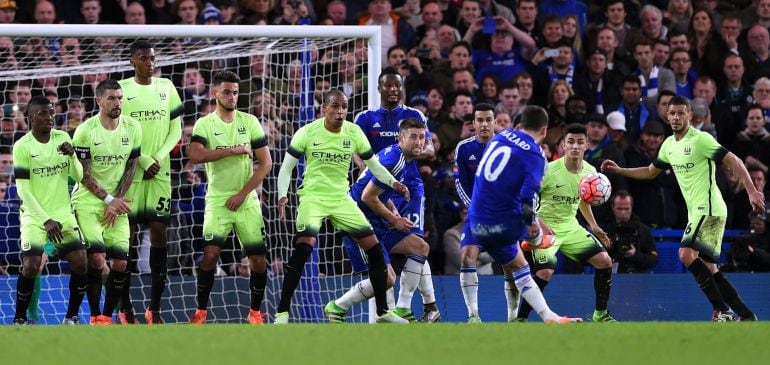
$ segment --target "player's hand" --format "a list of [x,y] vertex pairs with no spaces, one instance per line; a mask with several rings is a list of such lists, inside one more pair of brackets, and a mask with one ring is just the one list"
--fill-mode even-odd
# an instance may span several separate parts
[[278,212],[279,218],[282,222],[286,220],[285,212],[285,208],[288,202],[288,198],[287,197],[283,197],[279,199],[278,206]]
[[395,221],[390,222],[390,224],[393,228],[397,230],[405,233],[410,231],[409,230],[413,227],[413,223],[408,219],[404,217],[399,217],[394,220]]
[[62,229],[62,225],[57,221],[50,219],[43,224],[47,233],[48,238],[52,241],[56,243],[60,243],[63,239]]
[[152,179],[157,175],[160,170],[160,165],[158,161],[156,160],[145,172],[143,178],[144,180],[148,180]]
[[245,154],[249,155],[249,157],[253,158],[253,150],[248,146],[239,146],[231,149],[233,154],[237,155],[238,154]]
[[114,198],[112,202],[107,206],[109,206],[113,207],[113,208],[117,214],[128,214],[130,211],[130,207],[128,204],[129,200],[128,200],[124,198]]
[[754,212],[765,212],[765,207],[766,209],[764,195],[761,191],[755,189],[755,191],[749,194],[749,200]]
[[233,211],[237,211],[239,208],[243,203],[247,196],[248,195],[239,193],[229,198],[226,202],[226,206],[229,210]]
[[74,153],[74,148],[69,142],[65,142],[58,146],[58,148],[59,152],[66,156],[72,156]]
[[395,182],[392,187],[395,191],[402,195],[406,201],[410,201],[410,194],[408,188],[403,183],[399,182]]
[[604,246],[605,248],[609,249],[612,245],[612,241],[607,234],[601,227],[597,226],[591,228],[594,234],[600,241]]
[[115,207],[114,208],[111,204],[106,206],[105,206],[102,219],[101,224],[106,227],[110,227],[114,225],[115,219],[117,218],[118,214]]
[[615,174],[619,169],[619,167],[614,161],[607,159],[603,161],[602,162],[600,167],[602,172],[612,173]]

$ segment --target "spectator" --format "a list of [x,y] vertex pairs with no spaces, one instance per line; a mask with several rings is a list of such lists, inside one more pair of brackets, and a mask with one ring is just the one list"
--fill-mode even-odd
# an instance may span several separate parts
[[763,109],[765,113],[765,128],[770,130],[770,114],[769,116],[770,108],[770,79],[763,77],[756,80],[753,87],[752,96],[753,102],[759,104]]
[[198,0],[176,0],[171,7],[171,12],[177,19],[176,24],[189,25],[197,24],[198,15],[203,9],[203,4]]
[[125,12],[125,16],[124,20],[126,24],[142,25],[146,24],[145,10],[143,5],[138,1],[133,1],[126,6]]
[[13,41],[10,37],[0,37],[0,64],[3,64],[4,70],[12,70],[18,68],[18,61],[16,57],[15,47]]
[[448,60],[440,62],[431,70],[433,82],[434,84],[439,85],[445,90],[450,90],[452,87],[452,81],[451,81],[456,70],[464,69],[472,67],[471,60],[471,54],[472,50],[470,44],[464,41],[457,41],[451,47],[448,56]]
[[466,68],[467,69],[463,69],[455,70],[453,77],[453,84],[452,91],[456,92],[459,91],[465,91],[471,94],[474,101],[476,100],[477,85],[470,70]]
[[[587,147],[584,154],[584,160],[593,166],[599,171],[602,162],[607,159],[615,161],[620,166],[626,167],[625,158],[623,152],[618,144],[612,140],[608,133],[609,127],[606,117],[600,114],[589,114],[586,118],[587,140]],[[609,177],[613,190],[627,189],[627,182],[624,177],[617,175],[610,175]],[[594,214],[599,216],[603,213],[606,217],[610,211],[599,212],[602,207],[594,208]]]
[[628,53],[628,48],[625,46],[626,44],[627,35],[631,32],[632,27],[627,23],[626,18],[628,14],[626,10],[626,2],[623,0],[609,0],[604,3],[604,15],[607,23],[599,24],[598,31],[607,28],[614,32],[614,38],[618,45],[618,47],[615,52],[621,56],[626,56]]
[[551,48],[556,47],[557,43],[561,41],[563,37],[563,28],[561,22],[561,18],[557,16],[552,15],[545,17],[542,21],[542,34],[541,43],[536,46],[542,48]]
[[581,35],[583,30],[579,27],[577,16],[573,14],[569,14],[562,18],[563,36],[570,46],[574,53],[574,58],[577,64],[578,63],[583,60],[584,54]]
[[347,19],[347,7],[345,2],[340,0],[333,0],[327,4],[327,17],[332,20],[334,25],[344,25],[348,24]]
[[496,105],[495,112],[498,113],[506,113],[510,119],[515,121],[523,109],[520,104],[520,93],[518,85],[513,82],[510,82],[503,85],[500,89],[500,101],[491,105]]
[[607,55],[607,69],[612,70],[621,75],[625,75],[632,72],[630,57],[627,50],[633,46],[619,48],[619,44],[614,31],[610,28],[604,27],[606,28],[600,28],[597,34],[596,48],[603,50]]
[[80,59],[81,53],[80,42],[78,38],[64,38],[60,41],[62,46],[59,54],[61,62],[61,66],[65,66],[72,67],[81,65],[81,61]]
[[423,24],[423,21],[421,15],[421,9],[420,0],[403,0],[403,5],[393,10],[400,15],[415,29]]
[[280,0],[278,9],[281,10],[280,15],[273,20],[273,24],[282,25],[293,25],[300,24],[302,19],[308,19],[307,21],[311,23],[315,21],[311,15],[312,4],[308,4],[306,1],[300,0]]
[[692,69],[692,61],[690,56],[690,52],[684,49],[678,48],[672,52],[670,65],[674,75],[676,87],[676,94],[691,99],[693,96],[693,89],[698,73]]
[[563,129],[566,125],[566,102],[568,98],[574,94],[572,90],[564,80],[556,80],[551,86],[548,93],[548,104],[547,109],[549,117],[549,121],[547,134],[543,142],[549,145],[550,151],[555,151],[559,140],[561,139]]
[[533,80],[531,75],[527,72],[521,72],[515,75],[513,81],[518,87],[520,96],[519,101],[520,106],[524,106],[532,104],[540,104],[533,101]]
[[587,24],[588,7],[580,0],[542,0],[539,5],[539,15],[542,17],[553,15],[560,17],[563,17],[569,14],[573,14],[577,16],[579,20],[579,25],[580,29],[585,29]]
[[0,24],[6,24],[13,23],[15,20],[16,12],[17,8],[15,0],[0,0]]
[[[500,92],[500,86],[497,79],[494,75],[486,75],[481,81],[480,92],[477,98],[476,103],[487,103],[492,105],[496,105],[500,100],[499,96]],[[516,103],[518,107],[518,96],[517,94]],[[518,87],[516,92],[518,93]]]
[[12,183],[13,179],[12,179],[14,171],[13,168],[13,157],[9,148],[5,148],[0,151],[0,182],[4,182],[8,186]]
[[[467,35],[467,31],[475,21],[481,19],[483,14],[481,12],[480,4],[479,0],[462,0],[460,6],[459,15],[455,26],[460,34],[464,36]],[[476,50],[476,44],[472,44]]]
[[710,75],[717,75],[722,68],[721,63],[724,54],[720,52],[718,43],[721,38],[716,32],[716,24],[711,13],[705,10],[698,10],[693,13],[689,31],[690,37],[693,44],[694,63],[693,67],[697,70],[699,74]]
[[221,0],[217,2],[217,6],[221,16],[221,24],[234,25],[239,24],[240,17],[236,0]]
[[[2,116],[0,123],[0,149],[4,149],[12,147],[13,143],[22,137],[24,133],[16,129],[16,124],[13,118],[6,116]],[[1,110],[0,115],[4,114]]]
[[615,273],[643,273],[656,266],[658,261],[658,256],[650,227],[640,221],[638,217],[632,213],[634,198],[625,190],[620,190],[613,195],[612,208],[614,219],[614,224],[601,225],[606,228],[608,236],[612,238],[613,244],[608,250],[614,261],[613,268]]
[[437,34],[437,38],[439,45],[441,51],[442,57],[446,57],[455,43],[461,40],[461,36],[458,30],[449,25],[445,24],[439,27]]
[[586,124],[587,105],[585,99],[581,95],[577,94],[572,94],[567,100],[565,106],[565,119],[567,124],[573,123]]
[[210,98],[208,86],[200,71],[197,67],[186,67],[183,73],[181,85],[181,89],[178,93],[181,95],[184,107],[184,112],[187,117],[195,116],[196,111],[203,101]]
[[269,90],[270,92],[279,94],[285,92],[287,87],[285,81],[274,75],[269,56],[265,53],[260,52],[249,57],[249,72],[240,79],[242,80],[239,84],[239,97],[238,104],[242,109],[246,110],[254,94],[259,93],[263,90]]
[[635,38],[638,40],[643,39],[647,39],[651,44],[658,39],[667,39],[668,32],[668,28],[662,24],[662,13],[655,5],[647,4],[641,8],[640,12],[641,26],[640,32],[637,33],[635,37],[631,37],[632,42],[636,42]]
[[496,112],[495,117],[495,134],[505,129],[514,128],[514,125],[511,116],[504,112]]
[[670,91],[665,90],[658,93],[657,101],[656,106],[656,118],[650,118],[647,122],[654,120],[660,122],[664,129],[664,136],[669,136],[674,134],[669,121],[667,111],[669,102],[672,97],[678,95]]
[[[756,80],[762,77],[770,77],[770,34],[767,28],[761,25],[755,24],[749,28],[747,35],[747,41],[748,49],[741,50],[740,54],[748,71],[747,77],[748,81],[752,83]],[[763,0],[768,2],[770,8],[770,0]]]
[[647,107],[640,102],[642,95],[642,91],[640,77],[633,75],[628,75],[623,80],[621,91],[621,96],[622,100],[617,109],[625,118],[626,123],[625,127],[627,139],[630,144],[636,143],[639,137],[642,128],[650,117],[650,113]]
[[614,142],[615,142],[625,151],[628,145],[628,142],[626,134],[626,121],[625,117],[623,113],[617,111],[613,111],[607,115],[607,120],[609,127],[608,133]]
[[[751,104],[753,88],[752,85],[747,83],[744,77],[745,73],[745,69],[743,61],[738,55],[731,53],[727,53],[724,60],[723,73],[725,81],[718,90],[718,103],[726,106],[732,114],[732,120],[735,122],[744,120],[747,105]],[[742,123],[741,128],[746,127]]]
[[[747,230],[751,228],[751,221],[750,216],[753,210],[748,198],[748,195],[745,189],[742,189],[735,194],[734,198],[732,226],[733,229]],[[758,165],[749,165],[747,168],[749,175],[757,190],[764,193],[766,190],[767,175]]]
[[666,68],[656,66],[653,62],[653,57],[651,43],[642,40],[634,44],[633,53],[634,58],[637,62],[638,66],[636,74],[639,78],[641,85],[641,95],[644,99],[647,106],[652,106],[659,90],[665,90],[676,91],[676,87],[674,75],[672,71]]
[[446,95],[443,88],[433,86],[428,88],[427,97],[428,102],[427,105],[427,111],[425,114],[428,120],[428,129],[432,131],[438,131],[438,123],[439,121],[447,118],[444,101],[446,100]]
[[653,52],[653,64],[659,67],[664,67],[668,64],[671,50],[670,46],[668,42],[664,40],[657,40],[653,45],[652,54]]
[[34,12],[34,18],[37,24],[53,24],[56,20],[56,10],[52,2],[46,0],[42,0],[37,2]]
[[442,24],[443,18],[443,14],[439,6],[436,2],[426,2],[422,8],[421,16],[422,24],[415,27],[416,37],[421,40],[428,37],[436,38],[439,28]]
[[362,18],[359,23],[361,25],[378,25],[382,27],[382,36],[381,45],[383,57],[382,64],[387,64],[386,54],[389,48],[395,45],[400,45],[406,49],[412,49],[417,43],[417,39],[413,28],[408,22],[396,13],[391,11],[392,7],[391,0],[370,0],[368,7],[368,15]]
[[764,110],[759,104],[752,104],[747,107],[747,115],[745,119],[745,128],[740,132],[736,136],[731,149],[741,160],[745,161],[747,166],[761,169],[766,175],[768,172],[768,166],[770,166],[770,133],[765,128]]
[[714,125],[716,136],[720,144],[724,146],[731,146],[736,135],[740,130],[739,125],[733,122],[732,115],[725,105],[718,103],[716,98],[717,92],[716,84],[713,78],[706,76],[699,76],[696,80],[693,92],[694,97],[704,99],[710,112],[709,114]]
[[543,40],[542,39],[541,28],[538,23],[537,17],[538,15],[537,4],[536,0],[517,0],[515,9],[516,15],[516,21],[513,25],[528,35],[538,44],[542,44]]
[[509,7],[504,5],[497,1],[493,0],[480,0],[479,2],[481,13],[485,15],[485,16],[500,17],[506,20],[512,24],[515,24],[516,22],[513,12]]
[[729,271],[741,271],[764,272],[770,271],[770,236],[767,229],[768,221],[765,213],[754,213],[750,216],[751,228],[751,232],[749,235],[740,237],[733,243],[730,255],[731,261],[728,267],[724,267]]
[[199,23],[205,25],[218,25],[222,24],[222,16],[220,10],[211,3],[206,3],[199,17]]
[[[487,74],[495,74],[501,83],[508,83],[517,73],[525,70],[527,62],[535,51],[534,40],[523,32],[503,19],[498,18],[496,30],[492,38],[490,47],[486,49],[475,49],[472,55],[473,63],[475,67],[478,82]],[[476,33],[482,29],[483,19],[479,18],[472,25],[464,37],[465,41],[470,41]],[[514,38],[519,44],[514,48]]]
[[147,24],[170,24],[174,23],[174,16],[170,15],[176,13],[172,11],[172,4],[165,0],[151,0],[145,3],[146,20]]
[[[556,48],[542,48],[536,52],[532,58],[532,64],[540,66],[537,71],[545,71],[545,74],[538,72],[541,78],[547,79],[547,81],[541,81],[541,83],[549,87],[557,80],[564,80],[568,86],[573,87],[573,81],[575,74],[575,68],[574,63],[575,57],[573,49],[567,41],[564,40],[557,43]],[[546,55],[546,52],[554,49],[558,50],[558,54],[555,56]]]
[[472,96],[468,91],[460,90],[454,93],[453,101],[451,107],[451,114],[445,119],[440,121],[437,133],[441,143],[441,149],[440,154],[446,156],[455,149],[456,144],[460,141],[462,126],[466,116],[472,113],[473,109]]
[[[681,227],[686,217],[686,209],[675,176],[670,173],[663,173],[651,180],[641,180],[627,179],[629,190],[636,200],[645,204],[636,204],[633,211],[645,223],[657,227]],[[642,131],[639,141],[628,148],[624,154],[627,167],[631,168],[647,166],[657,158],[659,149],[665,138],[663,125],[656,121],[652,120],[647,123]]]
[[102,11],[101,0],[82,0],[80,6],[80,14],[82,15],[84,24],[100,24],[101,22],[100,16]]
[[87,115],[86,111],[85,104],[81,97],[77,95],[72,95],[67,101],[67,107],[65,120],[63,125],[64,129],[71,135],[73,135],[76,128],[86,119]]
[[669,28],[686,29],[693,14],[693,8],[690,0],[670,0],[668,3],[668,7],[666,11],[664,11],[664,20]]
[[597,49],[592,52],[588,58],[587,66],[583,71],[576,74],[573,83],[575,93],[583,96],[587,104],[587,110],[593,113],[604,114],[606,108],[619,103],[620,87],[620,75],[607,69],[607,52],[601,49]]
[[696,98],[691,100],[692,114],[693,112],[692,121],[692,127],[710,134],[716,139],[717,137],[717,132],[712,120],[712,116],[708,108],[706,100],[701,98]]

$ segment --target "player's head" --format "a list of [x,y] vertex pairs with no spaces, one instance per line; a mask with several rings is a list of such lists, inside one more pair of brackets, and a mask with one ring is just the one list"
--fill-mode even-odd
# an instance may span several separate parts
[[401,101],[403,90],[403,80],[400,74],[392,67],[388,67],[383,70],[378,79],[378,91],[380,94],[382,105],[388,108],[396,107]]
[[117,118],[120,116],[122,109],[122,92],[121,87],[117,80],[111,79],[106,79],[98,84],[96,88],[95,94],[97,102],[100,108],[100,113],[113,119]]
[[344,121],[348,110],[348,98],[340,89],[332,89],[325,94],[323,108],[324,106],[325,123],[326,127],[335,130],[337,130],[342,127]]
[[231,71],[217,71],[212,78],[212,96],[216,99],[217,107],[223,109],[228,112],[232,112],[236,109],[239,92],[239,85],[240,79],[238,75]]
[[149,78],[153,75],[155,67],[155,53],[154,48],[147,40],[138,40],[131,44],[129,51],[130,53],[130,64],[133,66],[136,76],[142,78]]
[[422,152],[426,138],[426,127],[418,118],[406,118],[399,123],[399,132],[398,141],[402,151],[408,159],[413,159],[419,156]]
[[485,143],[493,137],[495,128],[495,119],[494,106],[487,103],[480,103],[475,106],[473,112],[473,123],[477,139],[482,142]]
[[522,112],[520,121],[518,125],[519,128],[533,137],[538,144],[546,137],[548,122],[548,114],[545,109],[539,106],[533,105],[531,106],[527,106]]
[[53,127],[53,125],[55,114],[54,104],[49,99],[41,95],[30,98],[27,109],[27,116],[33,131],[38,134],[45,134],[49,133]]
[[587,129],[585,125],[577,123],[571,123],[566,126],[564,130],[564,136],[562,140],[562,146],[565,152],[565,157],[568,159],[582,160],[587,146]]
[[689,100],[687,98],[679,96],[674,96],[669,101],[667,112],[667,117],[672,129],[675,134],[680,134],[686,131],[692,118],[692,112]]

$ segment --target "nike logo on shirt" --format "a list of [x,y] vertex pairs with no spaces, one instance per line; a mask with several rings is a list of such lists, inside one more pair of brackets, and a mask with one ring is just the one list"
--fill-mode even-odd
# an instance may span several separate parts
[[94,146],[97,146],[103,143],[103,141],[101,142],[96,143],[98,142],[94,142]]
[[564,184],[556,184],[556,187],[557,189],[562,187],[566,185]]
[[215,132],[214,135],[217,136],[224,134],[221,132]]
[[130,101],[136,98],[136,96],[132,96],[134,97],[127,97],[127,100]]

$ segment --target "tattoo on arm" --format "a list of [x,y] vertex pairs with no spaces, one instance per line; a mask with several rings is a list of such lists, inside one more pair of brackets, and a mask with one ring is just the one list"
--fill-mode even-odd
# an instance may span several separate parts
[[83,175],[82,184],[90,191],[100,199],[103,200],[108,194],[101,186],[92,175],[91,169],[90,158],[86,159],[79,159],[83,167]]
[[138,161],[138,158],[133,158],[127,162],[125,171],[119,183],[117,193],[117,197],[121,198],[125,195],[129,188],[132,182],[133,178],[135,174]]

